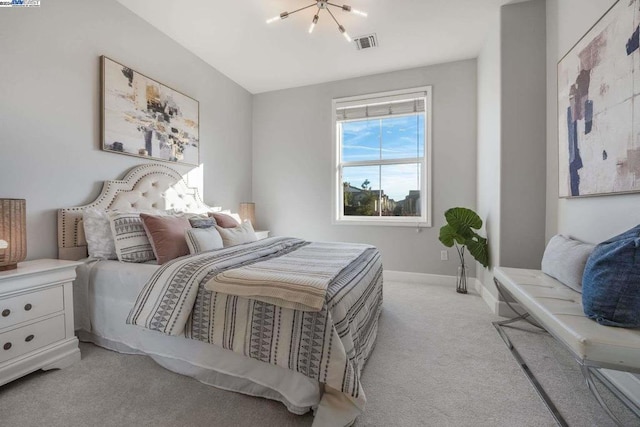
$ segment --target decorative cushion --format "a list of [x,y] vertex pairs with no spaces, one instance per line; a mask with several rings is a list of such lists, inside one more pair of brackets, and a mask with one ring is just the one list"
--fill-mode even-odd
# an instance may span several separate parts
[[190,223],[192,228],[210,228],[216,225],[216,221],[213,217],[203,216],[199,216],[195,216],[188,219]]
[[221,236],[224,247],[228,247],[250,242],[258,241],[253,228],[250,222],[247,221],[233,228],[227,228],[216,225],[215,227]]
[[108,212],[103,209],[89,208],[83,211],[83,222],[89,257],[100,259],[104,259],[113,260],[118,259],[116,252],[115,244],[109,220]]
[[155,256],[154,252],[145,230],[139,213],[112,211],[108,213],[112,232],[115,243],[116,252],[118,260],[124,262],[128,262],[141,263],[154,260]]
[[173,259],[189,254],[189,250],[185,238],[185,230],[192,228],[189,219],[183,216],[160,216],[141,213],[140,217],[156,258],[159,264],[163,264]]
[[239,217],[237,214],[216,212],[211,212],[207,215],[214,218],[218,226],[225,228],[234,228],[238,226],[241,222]]
[[563,235],[555,235],[549,242],[546,248],[543,256],[541,268],[543,272],[575,290],[582,293],[582,283],[584,270],[587,260],[595,247],[595,245],[582,242]]
[[224,247],[222,239],[220,234],[214,226],[209,228],[197,228],[187,229],[185,232],[186,241],[190,254],[196,254],[202,252],[223,248]]
[[585,315],[603,325],[633,328],[640,328],[640,224],[632,229],[600,244],[596,247],[587,262],[584,273],[582,302]]

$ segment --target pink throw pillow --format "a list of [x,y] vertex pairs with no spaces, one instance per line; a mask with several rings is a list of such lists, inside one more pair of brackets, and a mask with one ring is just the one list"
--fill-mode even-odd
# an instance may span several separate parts
[[184,217],[172,216],[158,216],[141,213],[140,217],[159,265],[179,257],[190,254],[185,237],[185,230],[192,228],[188,219]]
[[241,224],[234,218],[230,215],[222,213],[213,212],[209,212],[209,216],[215,219],[217,225],[223,228],[234,228]]

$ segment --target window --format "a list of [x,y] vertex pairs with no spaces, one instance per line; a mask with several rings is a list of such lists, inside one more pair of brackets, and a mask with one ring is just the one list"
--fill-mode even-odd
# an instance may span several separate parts
[[430,206],[431,134],[430,118],[431,106],[431,86],[413,89],[345,98],[333,99],[333,107],[335,128],[334,223],[379,225],[431,226]]

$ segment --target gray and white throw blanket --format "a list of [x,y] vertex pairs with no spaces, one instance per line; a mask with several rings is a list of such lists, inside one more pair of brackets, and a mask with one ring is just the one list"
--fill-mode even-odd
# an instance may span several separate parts
[[[345,266],[328,282],[324,304],[319,311],[303,311],[224,293],[207,291],[205,285],[222,272],[276,259],[311,245],[300,239],[277,237],[177,259],[161,266],[142,290],[126,322],[171,335],[181,335],[220,346],[251,358],[293,370],[324,384],[324,395],[316,411],[314,425],[349,425],[364,409],[366,399],[360,383],[360,373],[374,345],[382,301],[382,265],[380,255],[376,248],[362,244],[354,261]],[[331,251],[333,246],[327,245],[324,250]]]

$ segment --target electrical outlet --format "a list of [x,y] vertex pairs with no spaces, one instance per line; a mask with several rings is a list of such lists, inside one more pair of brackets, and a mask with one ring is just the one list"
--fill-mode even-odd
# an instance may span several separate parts
[[441,253],[441,260],[443,261],[447,261],[448,259],[448,251],[444,250],[442,250]]

